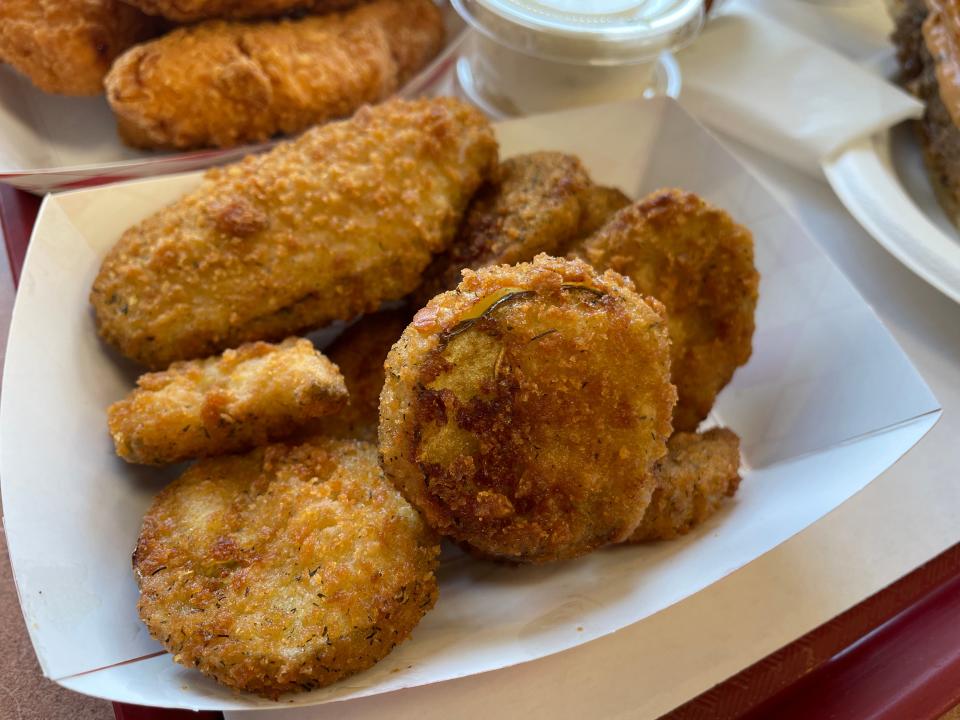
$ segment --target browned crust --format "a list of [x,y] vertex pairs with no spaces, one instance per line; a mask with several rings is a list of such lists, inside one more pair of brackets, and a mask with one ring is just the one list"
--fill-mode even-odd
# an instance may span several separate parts
[[344,10],[359,4],[360,0],[123,0],[127,3],[151,15],[159,15],[178,22],[194,22],[207,19],[234,19],[267,18],[293,12],[308,12],[320,14],[340,10]]
[[[669,382],[669,344],[659,302],[636,295],[629,281],[612,272],[600,275],[584,263],[540,256],[531,263],[466,271],[458,290],[435,297],[414,319],[388,357],[386,381],[381,395],[380,448],[384,472],[436,530],[488,556],[523,562],[540,562],[579,556],[605,544],[625,539],[640,521],[652,487],[652,463],[664,454],[676,392]],[[505,298],[462,332],[464,314],[477,312],[505,292]]]

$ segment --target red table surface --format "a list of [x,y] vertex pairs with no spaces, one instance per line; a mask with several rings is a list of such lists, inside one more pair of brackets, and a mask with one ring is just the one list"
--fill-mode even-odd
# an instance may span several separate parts
[[[960,545],[956,545],[873,596],[664,716],[667,720],[718,720],[723,718],[796,720],[816,718],[899,720],[935,719],[960,702]],[[17,283],[40,201],[37,197],[0,185],[0,218],[14,279]],[[114,703],[116,720],[215,720],[223,717],[220,713],[199,713],[151,708]]]

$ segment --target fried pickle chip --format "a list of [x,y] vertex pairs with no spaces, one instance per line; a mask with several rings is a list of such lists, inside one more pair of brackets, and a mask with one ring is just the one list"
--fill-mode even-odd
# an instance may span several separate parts
[[376,443],[379,423],[379,398],[384,382],[384,362],[392,346],[400,337],[410,320],[411,312],[407,306],[392,310],[387,310],[365,316],[341,334],[326,350],[329,357],[338,367],[343,375],[349,396],[346,406],[337,413],[320,418],[309,425],[309,432],[334,437],[353,438]]
[[759,280],[754,261],[752,234],[722,210],[712,206],[694,194],[675,189],[663,189],[618,212],[611,221],[584,242],[574,254],[601,270],[612,269],[631,278],[640,292],[654,296],[666,306],[672,346],[672,380],[679,394],[672,425],[679,431],[693,431],[711,410],[717,393],[730,381],[736,368],[746,363],[751,354]]
[[739,439],[736,434],[726,428],[715,428],[699,434],[682,432],[674,434],[667,443],[668,455],[656,465],[657,485],[640,525],[629,538],[629,542],[642,542],[652,540],[669,540],[686,533],[713,515],[726,499],[734,495],[740,484],[739,468],[740,464]]
[[101,336],[127,356],[155,370],[177,360],[204,357],[255,339],[273,341],[377,309],[383,302],[400,299],[415,289],[433,254],[446,250],[472,194],[496,166],[497,148],[489,122],[478,111],[451,98],[391,102],[361,110],[350,120],[317,127],[267,153],[209,171],[195,190],[128,229],[105,258],[90,292]]
[[500,165],[497,178],[481,187],[473,198],[457,234],[448,251],[435,257],[425,273],[423,283],[414,295],[414,305],[421,308],[435,295],[457,287],[463,268],[477,269],[494,265],[528,262],[541,252],[553,255],[575,238],[581,223],[581,197],[592,184],[578,157],[555,152],[536,152],[509,158]]
[[540,562],[579,556],[605,544],[626,539],[640,521],[654,486],[652,466],[664,453],[676,393],[669,381],[669,339],[660,303],[636,294],[630,282],[612,271],[601,275],[584,263],[540,256],[530,263],[465,272],[458,290],[438,296],[419,312],[386,359],[386,379],[380,402],[380,452],[385,473],[434,528],[484,555],[521,562]]
[[417,512],[382,478],[374,445],[353,441],[318,438],[301,445],[270,445],[247,454],[201,460],[157,496],[145,517],[132,562],[140,590],[139,613],[150,632],[183,665],[196,668],[225,685],[271,697],[287,692],[324,686],[374,665],[407,637],[436,599],[439,544]]
[[580,194],[581,204],[581,218],[578,238],[587,238],[608,222],[616,212],[632,203],[627,195],[617,188],[597,185],[591,185]]
[[251,343],[208,359],[174,363],[167,371],[145,374],[138,379],[138,388],[108,408],[108,425],[118,455],[130,462],[156,465],[243,451],[290,435],[312,419],[335,412],[347,403],[347,390],[339,370],[306,339],[289,338],[281,344]]

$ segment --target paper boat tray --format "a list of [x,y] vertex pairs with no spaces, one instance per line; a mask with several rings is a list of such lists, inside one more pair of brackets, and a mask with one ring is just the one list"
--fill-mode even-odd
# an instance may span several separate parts
[[144,510],[169,477],[158,470],[129,466],[115,457],[105,426],[105,407],[128,392],[136,375],[98,341],[87,295],[103,256],[125,228],[197,185],[199,174],[171,176],[49,196],[42,206],[27,256],[12,321],[0,409],[0,475],[10,556],[27,624],[44,673],[66,687],[109,699],[145,705],[225,710],[315,704],[427,684],[522,663],[584,643],[639,621],[701,590],[778,545],[844,502],[898,459],[931,428],[939,415],[938,402],[873,312],[817,245],[756,179],[672,100],[656,100],[597,107],[503,123],[496,128],[504,156],[546,148],[579,154],[597,181],[618,186],[637,197],[660,186],[680,186],[703,195],[753,230],[762,279],[753,357],[720,397],[712,420],[735,429],[743,438],[744,479],[737,497],[711,521],[679,541],[603,550],[576,561],[536,567],[504,567],[449,552],[442,563],[440,600],[408,641],[372,669],[329,688],[283,698],[279,703],[232,691],[174,663],[149,636],[136,615],[137,590],[129,561]]

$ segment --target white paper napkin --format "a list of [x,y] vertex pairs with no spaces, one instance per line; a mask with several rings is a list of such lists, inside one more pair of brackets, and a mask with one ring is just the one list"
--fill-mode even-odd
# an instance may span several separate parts
[[808,37],[747,9],[735,2],[723,14],[711,21],[701,37],[678,56],[683,72],[682,103],[703,122],[724,133],[819,177],[821,162],[837,154],[854,141],[922,113],[922,105],[909,94]]

